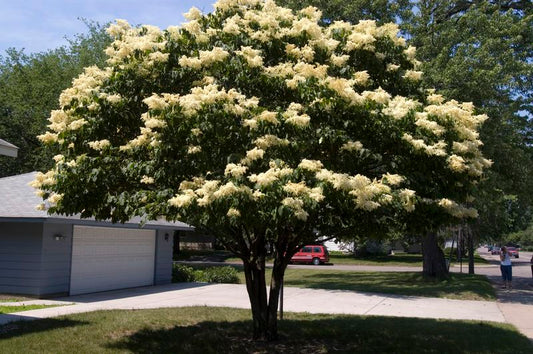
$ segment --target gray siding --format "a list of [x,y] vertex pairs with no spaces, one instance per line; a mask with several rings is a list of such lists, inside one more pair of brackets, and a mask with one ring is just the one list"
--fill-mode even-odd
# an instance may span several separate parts
[[41,281],[41,258],[43,223],[14,223],[0,222],[0,293],[7,293],[37,295],[41,295],[40,291]]
[[[48,224],[44,224],[42,246],[42,265],[41,294],[44,295],[69,293],[70,284],[71,253],[72,247],[72,234],[73,226],[70,224]],[[61,235],[60,239],[56,239],[56,235]]]
[[[157,230],[156,235],[155,275],[154,280],[154,285],[170,283],[172,276],[172,257],[173,235],[173,230]],[[168,235],[167,240],[165,239],[165,235]]]

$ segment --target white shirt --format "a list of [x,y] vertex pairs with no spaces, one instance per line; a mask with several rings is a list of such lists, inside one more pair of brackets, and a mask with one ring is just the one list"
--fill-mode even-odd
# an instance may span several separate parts
[[508,266],[512,265],[510,256],[508,252],[507,251],[504,255],[504,259],[502,260],[501,261],[501,265]]

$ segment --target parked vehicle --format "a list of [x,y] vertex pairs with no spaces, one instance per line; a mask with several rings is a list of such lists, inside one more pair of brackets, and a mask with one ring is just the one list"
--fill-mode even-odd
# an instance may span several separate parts
[[507,247],[507,250],[510,256],[517,258],[519,258],[519,250],[517,248],[513,247]]
[[320,245],[306,245],[297,252],[291,259],[291,263],[310,263],[316,265],[323,264],[329,262],[329,254],[326,246]]
[[501,250],[501,248],[499,247],[492,247],[491,251],[490,251],[492,255],[499,255]]

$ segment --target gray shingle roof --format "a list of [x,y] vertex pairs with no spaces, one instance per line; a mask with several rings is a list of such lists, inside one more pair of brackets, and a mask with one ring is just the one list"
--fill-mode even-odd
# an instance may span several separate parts
[[[42,199],[35,194],[35,189],[28,184],[35,179],[37,172],[32,172],[24,174],[0,178],[0,221],[4,218],[9,218],[24,219],[28,218],[51,219],[63,219],[75,222],[94,221],[94,219],[82,219],[78,216],[50,215],[45,211],[37,210],[36,206],[42,203]],[[146,223],[147,225],[172,227],[180,229],[192,229],[190,226],[181,222],[169,222],[165,220],[158,220],[156,221],[150,221]],[[127,224],[137,224],[142,220],[138,217],[130,220]]]
[[4,155],[14,157],[18,156],[17,155],[18,147],[4,140],[0,139],[0,155]]

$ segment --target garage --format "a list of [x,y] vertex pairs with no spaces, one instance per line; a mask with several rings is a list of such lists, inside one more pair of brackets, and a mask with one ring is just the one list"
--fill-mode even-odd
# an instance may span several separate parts
[[152,230],[85,226],[75,225],[73,231],[72,258],[70,280],[70,294],[73,295],[124,288],[150,285],[154,284],[156,240],[156,231]]

